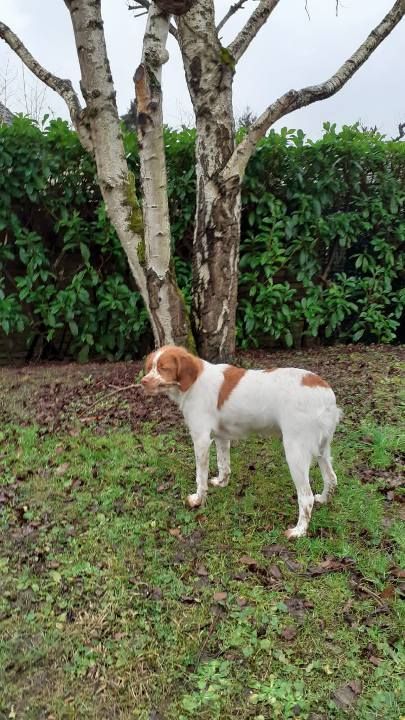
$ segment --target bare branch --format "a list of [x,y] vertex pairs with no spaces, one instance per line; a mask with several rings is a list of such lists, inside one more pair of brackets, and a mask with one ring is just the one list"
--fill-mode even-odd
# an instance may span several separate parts
[[[133,4],[128,0],[128,10],[140,10],[138,9],[143,8],[148,12],[151,4],[150,0],[136,0],[135,4]],[[169,28],[169,33],[178,41],[178,36],[177,29],[173,23],[170,23]],[[139,17],[147,13],[139,13],[134,16]]]
[[81,106],[77,95],[73,88],[71,81],[67,79],[62,79],[54,75],[45,69],[31,54],[15,33],[5,24],[0,21],[0,36],[18,56],[24,64],[32,73],[49,87],[60,95],[66,102],[72,122],[79,134],[82,142],[86,149],[91,151],[91,145],[90,138],[84,127],[82,122],[83,116],[83,110]]
[[252,126],[245,137],[236,149],[224,171],[224,176],[243,175],[247,163],[257,142],[277,120],[291,112],[318,101],[331,97],[340,90],[365,62],[405,15],[405,0],[396,0],[392,8],[380,23],[372,31],[351,57],[327,80],[320,84],[286,92],[267,108]]
[[272,12],[280,0],[260,0],[259,4],[236,37],[228,47],[228,49],[232,56],[236,63],[242,56],[263,25],[264,25]]
[[403,123],[399,123],[398,127],[398,131],[399,133],[397,137],[392,139],[394,139],[396,141],[402,140],[405,136],[405,122],[401,122]]
[[131,10],[139,10],[140,8],[144,8],[147,12],[149,9],[150,5],[150,1],[148,0],[137,0],[137,2],[133,5],[132,6],[129,2],[128,5],[128,9]]
[[243,8],[243,6],[247,0],[239,0],[239,1],[235,3],[236,4],[230,6],[229,10],[217,26],[217,31],[219,32],[225,24],[238,10]]

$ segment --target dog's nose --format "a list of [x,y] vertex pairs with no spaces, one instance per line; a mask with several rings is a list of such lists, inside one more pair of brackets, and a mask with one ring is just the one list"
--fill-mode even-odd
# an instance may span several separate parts
[[142,381],[140,381],[142,385],[147,385],[149,381],[150,380],[146,377],[148,376],[144,376],[141,380]]

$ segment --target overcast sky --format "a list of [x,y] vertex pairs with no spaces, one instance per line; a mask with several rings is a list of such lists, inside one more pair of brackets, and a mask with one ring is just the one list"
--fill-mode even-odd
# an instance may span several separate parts
[[[392,6],[394,0],[340,0],[337,17],[335,0],[306,0],[310,19],[305,10],[305,0],[280,0],[279,4],[238,65],[234,89],[234,110],[238,117],[248,105],[256,115],[286,90],[320,82],[328,78],[359,45]],[[396,134],[398,123],[405,120],[405,83],[404,79],[405,25],[404,19],[343,89],[334,97],[298,111],[283,119],[276,126],[301,127],[310,137],[319,137],[323,121],[333,121],[339,125],[360,121],[368,126],[375,125],[389,136]],[[55,74],[72,79],[75,89],[79,90],[79,71],[69,16],[63,0],[0,0],[0,19],[11,27],[40,63]],[[140,59],[145,17],[137,18],[127,10],[126,0],[101,0],[108,49],[120,114],[127,110],[134,93],[132,78]],[[164,68],[163,90],[165,122],[172,126],[193,125],[193,116],[176,41],[169,35],[170,60]],[[6,45],[0,40],[0,98],[13,111],[26,111],[21,63]],[[25,73],[25,93],[29,106],[35,105],[33,98],[37,97],[42,103],[42,111],[68,118],[63,101],[48,88],[42,102],[41,84]],[[238,12],[223,28],[221,42],[225,45],[230,42],[256,5],[255,0],[247,0],[244,10]],[[218,22],[232,3],[224,0],[215,0]]]

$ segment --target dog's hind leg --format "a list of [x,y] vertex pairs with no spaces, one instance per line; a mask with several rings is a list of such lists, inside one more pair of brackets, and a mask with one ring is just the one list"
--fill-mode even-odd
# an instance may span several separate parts
[[322,504],[326,504],[335,490],[337,485],[337,478],[332,466],[332,460],[330,450],[330,442],[328,441],[322,449],[322,454],[317,459],[323,480],[323,490],[321,494],[315,495],[315,502]]
[[216,437],[215,440],[217,458],[218,476],[211,478],[209,482],[214,486],[219,487],[224,487],[228,485],[230,476],[230,440],[224,438]]
[[299,514],[298,521],[296,526],[285,531],[286,538],[292,538],[304,536],[307,530],[311,516],[314,500],[309,478],[309,472],[311,461],[311,454],[306,445],[295,437],[283,437],[283,443],[287,462],[296,488],[299,508]]

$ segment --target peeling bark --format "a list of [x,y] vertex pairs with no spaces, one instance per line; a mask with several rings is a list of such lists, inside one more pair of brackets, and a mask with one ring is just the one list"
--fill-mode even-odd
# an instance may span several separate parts
[[215,26],[214,7],[212,0],[201,0],[185,17],[178,19],[178,36],[183,58],[187,82],[195,111],[197,136],[196,145],[196,168],[197,190],[195,228],[193,250],[193,314],[192,318],[199,355],[210,360],[231,359],[235,349],[235,330],[237,275],[240,229],[240,186],[239,177],[224,183],[220,174],[232,155],[235,145],[235,131],[232,104],[232,89],[234,65],[226,49],[221,46]]
[[126,254],[133,275],[144,299],[148,305],[146,279],[139,261],[137,249],[142,240],[142,218],[133,180],[129,173],[124,150],[115,98],[115,92],[106,50],[100,4],[100,0],[64,0],[71,16],[81,73],[81,90],[86,103],[85,114],[88,122],[97,170],[98,180],[107,211],[113,223]]
[[279,0],[260,0],[260,1],[254,11],[249,18],[244,26],[240,31],[234,41],[227,47],[234,59],[237,63],[254,39],[261,28],[267,21],[270,15],[278,4]]
[[170,16],[162,12],[153,2],[150,8],[144,37],[142,61],[136,71],[134,78],[137,102],[137,130],[139,147],[144,219],[143,260],[145,270],[150,312],[156,329],[155,341],[158,346],[169,343],[189,345],[190,327],[188,315],[182,295],[177,285],[175,275],[171,271],[171,240],[167,188],[167,179],[163,132],[162,95],[161,84],[162,66],[168,59],[168,53],[165,47],[169,30]]
[[208,187],[201,182],[198,199],[198,213],[193,256],[193,320],[199,353],[209,361],[227,362],[232,360],[235,350],[236,309],[240,235],[241,189],[240,178],[236,177],[227,182],[210,183]]

